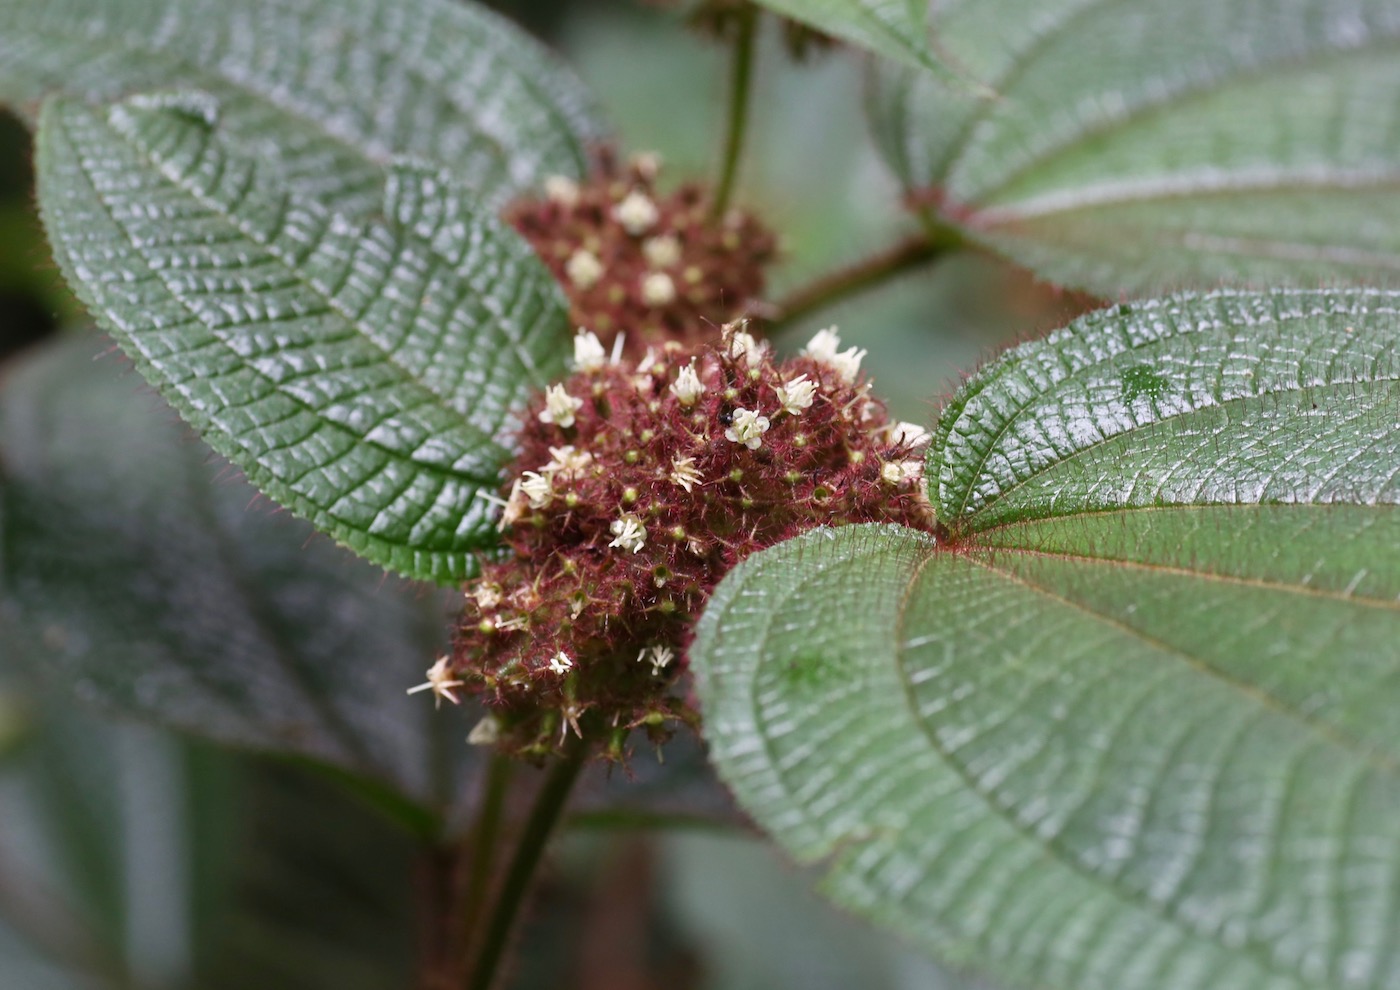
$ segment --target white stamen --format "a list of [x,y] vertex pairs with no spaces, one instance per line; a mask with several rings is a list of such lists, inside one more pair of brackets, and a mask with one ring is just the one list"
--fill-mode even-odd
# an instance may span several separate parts
[[655,677],[674,660],[675,656],[674,652],[671,648],[660,645],[642,649],[637,658],[638,662],[649,662],[653,667],[652,673]]
[[480,611],[484,612],[494,609],[500,604],[502,595],[500,586],[489,582],[479,582],[473,590],[467,593],[467,597],[473,599]]
[[522,489],[520,480],[516,479],[513,484],[509,496],[504,505],[501,517],[498,524],[498,530],[503,531],[513,525],[525,515],[528,504],[526,496]]
[[521,488],[529,500],[529,504],[532,509],[540,509],[546,507],[552,500],[555,495],[550,477],[531,471],[525,471],[520,482]]
[[552,175],[544,180],[544,189],[548,198],[552,201],[566,207],[572,207],[577,204],[579,197],[579,185],[573,180],[563,175]]
[[547,669],[556,674],[563,674],[570,670],[575,665],[573,660],[565,651],[559,650],[548,662]]

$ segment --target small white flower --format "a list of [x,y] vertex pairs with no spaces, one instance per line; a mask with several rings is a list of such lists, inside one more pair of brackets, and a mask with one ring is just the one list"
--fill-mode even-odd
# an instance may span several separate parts
[[841,342],[834,326],[818,332],[803,350],[804,354],[829,366],[836,370],[847,384],[853,384],[859,372],[860,365],[868,351],[852,347],[840,353],[837,349]]
[[631,161],[632,168],[642,177],[649,180],[654,179],[659,172],[663,161],[662,157],[657,151],[645,151],[634,155]]
[[527,498],[521,487],[521,483],[518,478],[513,484],[508,498],[503,504],[501,519],[498,524],[498,530],[503,531],[513,525],[525,515],[528,504]]
[[782,386],[775,389],[782,410],[790,414],[797,415],[812,405],[817,388],[817,383],[809,380],[804,373],[789,381]]
[[591,289],[605,273],[605,269],[600,259],[590,251],[581,248],[574,251],[565,264],[565,273],[572,285],[581,290]]
[[573,340],[573,363],[575,370],[590,373],[602,369],[607,362],[607,354],[597,336],[584,328],[579,328]]
[[725,431],[725,437],[732,442],[741,443],[752,450],[761,446],[763,434],[767,432],[770,426],[770,420],[756,411],[739,408],[734,411],[732,425]]
[[652,272],[642,278],[641,291],[643,301],[649,306],[664,306],[675,300],[676,294],[674,283],[670,276],[663,272]]
[[671,648],[660,645],[642,649],[637,658],[638,662],[649,662],[652,666],[652,672],[653,676],[659,675],[675,658],[674,652]]
[[554,492],[550,477],[531,471],[526,471],[522,476],[520,487],[528,499],[530,508],[539,509],[546,507],[553,500]]
[[882,467],[881,476],[883,481],[892,486],[899,487],[907,484],[921,481],[923,466],[920,461],[912,460],[901,462],[885,462]]
[[538,414],[539,420],[547,424],[553,424],[563,428],[571,427],[575,421],[575,414],[583,405],[583,400],[571,396],[561,383],[549,387],[546,392],[546,408]]
[[550,447],[551,461],[540,468],[541,472],[553,475],[568,476],[580,474],[591,464],[593,459],[590,452],[576,450],[571,444],[559,447]]
[[518,615],[503,620],[498,618],[494,622],[494,628],[499,632],[508,632],[520,630],[526,628],[528,624],[527,620],[524,616]]
[[653,227],[659,219],[659,212],[653,201],[642,192],[634,190],[613,208],[613,217],[631,235],[640,236]]
[[492,746],[500,739],[500,723],[493,715],[486,715],[473,728],[466,739],[470,745],[481,746]]
[[435,706],[440,707],[441,699],[446,698],[454,704],[461,703],[451,689],[465,685],[464,681],[453,679],[452,673],[449,669],[450,657],[442,656],[426,672],[427,682],[406,690],[409,695],[425,691],[432,691],[435,696]]
[[698,484],[702,481],[702,477],[694,465],[694,457],[682,457],[678,455],[673,460],[672,469],[668,478],[671,482],[683,488],[687,493],[691,492],[694,485]]
[[574,667],[574,661],[565,651],[559,650],[548,662],[547,669],[556,674],[564,674]]
[[663,235],[644,240],[642,248],[643,255],[650,266],[658,269],[670,267],[678,264],[682,256],[682,249],[679,239],[673,235]]
[[915,448],[926,445],[931,439],[931,434],[922,426],[909,422],[896,422],[885,427],[881,432],[881,439],[892,446],[902,446],[906,445]]
[[669,388],[676,397],[682,406],[691,406],[698,400],[699,396],[705,392],[706,388],[696,372],[693,363],[681,368],[676,380]]
[[639,520],[635,515],[628,514],[612,522],[610,529],[615,538],[608,546],[636,553],[644,547],[646,539],[646,531]]
[[467,593],[467,597],[473,599],[480,611],[484,612],[494,609],[500,604],[502,597],[500,585],[484,581],[477,584],[473,590]]
[[553,175],[546,178],[544,182],[544,189],[547,196],[550,200],[566,207],[572,207],[577,204],[579,197],[579,186],[574,180],[562,175]]
[[758,341],[742,328],[747,325],[745,321],[737,321],[726,325],[722,329],[723,339],[728,343],[728,354],[733,358],[743,357],[751,366],[761,360],[767,348],[767,344]]

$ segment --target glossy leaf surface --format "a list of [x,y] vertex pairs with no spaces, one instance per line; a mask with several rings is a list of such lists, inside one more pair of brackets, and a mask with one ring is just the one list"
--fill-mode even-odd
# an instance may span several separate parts
[[1400,296],[1379,292],[1190,296],[1111,310],[1009,353],[967,383],[944,412],[928,463],[936,509],[950,532],[945,540],[889,526],[817,531],[750,558],[719,586],[691,651],[714,757],[741,804],[801,860],[827,862],[826,888],[843,904],[910,935],[931,951],[1018,985],[1070,990],[1389,987],[1400,981],[1400,948],[1389,935],[1400,925],[1400,680]]
[[1400,69],[1400,7],[1390,0],[1289,0],[1277,3],[1211,0],[1101,2],[1097,0],[957,0],[940,6],[932,27],[945,49],[997,94],[980,100],[924,72],[891,68],[877,72],[869,101],[877,139],[908,189],[938,210],[943,219],[1053,281],[1109,296],[1170,288],[1339,282],[1393,282],[1400,273]]
[[[48,105],[39,138],[40,201],[47,229],[68,280],[142,371],[219,452],[233,460],[261,490],[365,557],[411,577],[455,582],[474,570],[474,551],[495,544],[490,506],[477,493],[496,488],[506,453],[498,440],[515,405],[561,369],[568,317],[559,287],[526,244],[493,217],[470,209],[447,178],[409,169],[394,184],[394,208],[408,224],[350,220],[283,189],[258,163],[227,151],[214,125],[216,111],[204,96],[135,99],[104,112],[66,101]],[[450,244],[420,236],[426,214],[453,217]]]
[[593,103],[574,76],[520,30],[478,4],[437,0],[54,0],[0,5],[0,100],[33,113],[43,97],[61,92],[88,101],[110,101],[139,91],[197,88],[218,97],[225,127],[237,145],[250,150],[291,188],[353,216],[377,211],[382,200],[382,169],[394,155],[411,155],[445,168],[476,196],[493,205],[553,174],[580,175],[586,168],[586,145],[603,134]]

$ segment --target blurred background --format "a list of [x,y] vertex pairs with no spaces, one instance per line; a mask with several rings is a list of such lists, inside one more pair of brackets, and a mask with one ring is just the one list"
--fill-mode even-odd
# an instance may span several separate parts
[[[372,804],[313,767],[230,752],[99,713],[56,684],[30,679],[23,644],[0,641],[0,989],[20,990],[224,988],[374,990],[413,986],[421,863],[412,838]],[[644,782],[595,781],[596,788],[670,787],[665,829],[641,829],[636,816],[583,811],[570,822],[528,917],[510,986],[564,990],[821,990],[857,986],[870,990],[950,990],[981,985],[939,968],[828,906],[811,891],[812,878],[784,862],[735,815],[693,743],[661,769],[644,753]],[[861,60],[851,51],[815,52],[802,65],[789,61],[771,24],[763,36],[738,202],[757,209],[783,235],[784,257],[771,282],[773,298],[822,272],[889,245],[913,228],[868,140],[861,117]],[[564,54],[602,100],[627,151],[658,150],[664,158],[663,183],[717,172],[728,56],[723,46],[682,29],[676,13],[630,2],[523,0],[496,4]],[[1070,302],[995,261],[965,253],[823,312],[776,342],[792,350],[823,325],[838,323],[845,342],[869,349],[867,367],[898,418],[930,423],[959,376],[1011,341],[1038,334],[1068,318]],[[82,335],[94,357],[109,351],[109,342],[82,327],[82,312],[62,287],[34,216],[29,140],[17,120],[0,114],[0,382],[55,335]]]

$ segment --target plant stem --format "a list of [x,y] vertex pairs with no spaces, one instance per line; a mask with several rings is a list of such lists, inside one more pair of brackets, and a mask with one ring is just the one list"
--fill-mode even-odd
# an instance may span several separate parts
[[757,11],[749,6],[739,15],[738,32],[734,43],[727,131],[720,174],[711,211],[712,218],[719,219],[727,210],[733,191],[747,127],[754,50],[757,20]]
[[484,783],[482,804],[475,827],[470,838],[470,872],[462,916],[465,937],[475,930],[490,879],[493,854],[499,833],[512,763],[500,754],[492,754]]
[[585,762],[588,747],[580,743],[551,768],[527,820],[509,866],[480,947],[473,974],[466,986],[471,990],[490,990],[549,838],[559,820],[573,786]]
[[829,273],[792,292],[776,304],[776,311],[769,321],[769,332],[774,335],[781,329],[811,314],[850,296],[860,293],[896,276],[951,252],[961,246],[960,238],[950,231],[935,237],[927,234],[912,235],[887,249],[849,266]]

